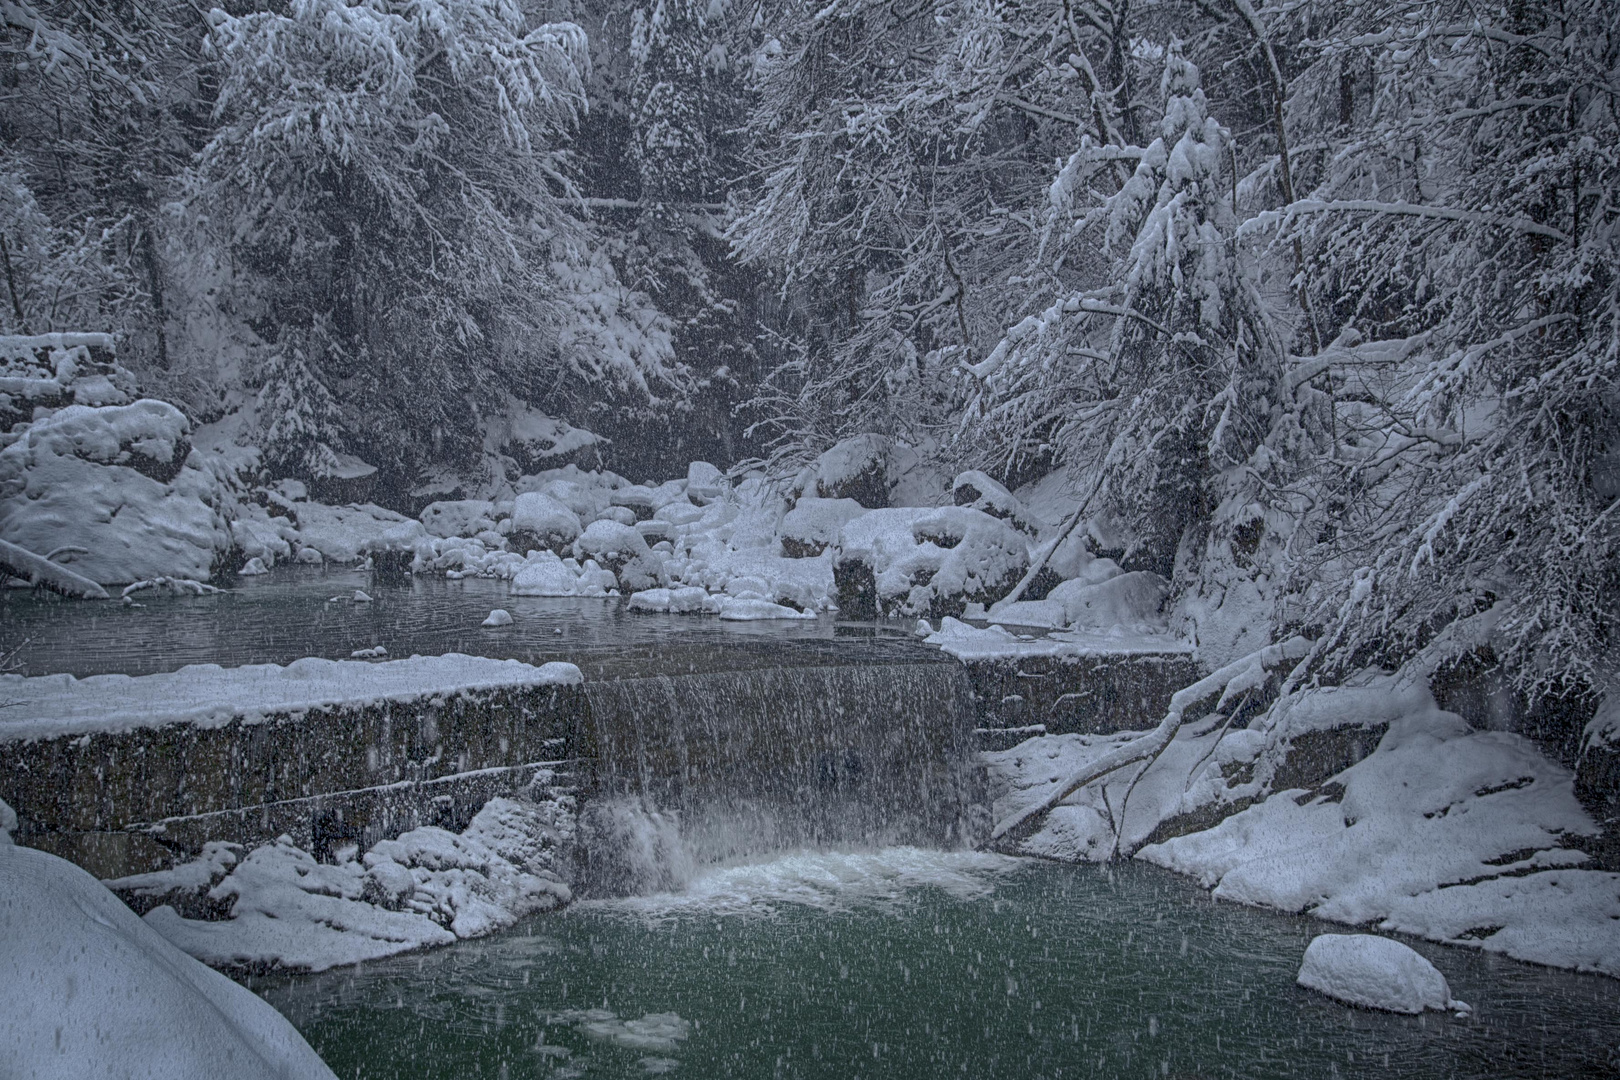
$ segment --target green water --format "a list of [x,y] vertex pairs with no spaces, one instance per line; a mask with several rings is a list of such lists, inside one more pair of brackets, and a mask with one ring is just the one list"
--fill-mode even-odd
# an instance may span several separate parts
[[262,981],[255,987],[288,1015],[341,1078],[640,1077],[995,1077],[1566,1077],[1615,1075],[1620,1068],[1620,982],[1535,967],[1459,949],[1412,943],[1447,974],[1454,994],[1476,1006],[1473,1017],[1404,1017],[1347,1008],[1293,984],[1305,944],[1327,924],[1214,902],[1190,883],[1149,866],[1080,867],[901,849],[865,856],[808,855],[702,874],[685,894],[578,905],[564,914],[530,920],[503,935],[352,970]]

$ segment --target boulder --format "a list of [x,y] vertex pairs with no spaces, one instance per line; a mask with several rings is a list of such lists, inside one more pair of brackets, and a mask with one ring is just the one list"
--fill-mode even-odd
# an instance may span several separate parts
[[799,499],[793,509],[784,516],[779,529],[779,535],[784,554],[791,558],[805,558],[818,556],[830,545],[834,543],[845,525],[866,512],[865,508],[853,499],[827,499],[805,495]]
[[418,516],[429,534],[440,538],[471,537],[484,530],[494,530],[496,525],[494,503],[487,500],[457,500],[434,502],[425,507]]
[[799,481],[802,493],[825,499],[851,499],[869,509],[887,508],[891,505],[890,496],[894,481],[892,465],[894,446],[886,436],[870,433],[843,440],[820,455]]
[[125,583],[163,576],[204,580],[224,565],[233,542],[224,511],[229,499],[218,478],[189,446],[190,423],[178,409],[166,402],[144,399],[128,405],[97,407],[73,405],[32,423],[21,437],[0,451],[0,538],[41,556],[76,547],[58,559],[79,574],[102,584]]
[[982,471],[968,470],[957,475],[951,487],[954,505],[970,507],[1006,521],[1015,528],[1033,537],[1038,532],[1038,527],[1021,501],[1004,486]]
[[1299,984],[1355,1006],[1415,1015],[1428,1009],[1466,1013],[1472,1010],[1467,1004],[1453,998],[1445,977],[1427,960],[1405,944],[1386,938],[1362,934],[1347,935],[1325,934],[1314,938],[1307,948],[1297,980]]
[[574,511],[552,496],[543,492],[529,492],[518,495],[513,505],[509,543],[513,551],[543,550],[560,551],[572,545],[582,531],[581,521]]

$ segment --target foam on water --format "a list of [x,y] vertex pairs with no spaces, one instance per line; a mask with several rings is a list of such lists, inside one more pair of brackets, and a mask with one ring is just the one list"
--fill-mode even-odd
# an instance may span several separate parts
[[921,889],[936,889],[960,901],[980,898],[993,893],[997,876],[1027,864],[1027,860],[986,852],[929,850],[913,847],[894,847],[873,851],[803,851],[781,855],[768,861],[715,866],[695,872],[683,890],[584,902],[583,907],[645,919],[694,914],[739,915],[770,915],[789,905],[829,912],[897,905]]

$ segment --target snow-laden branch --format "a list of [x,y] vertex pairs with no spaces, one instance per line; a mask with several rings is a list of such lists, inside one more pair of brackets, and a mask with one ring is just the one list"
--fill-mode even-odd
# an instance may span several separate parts
[[1363,213],[1419,217],[1484,225],[1546,237],[1568,243],[1570,237],[1558,229],[1521,217],[1507,217],[1469,210],[1403,202],[1385,202],[1374,200],[1297,200],[1282,208],[1260,212],[1242,223],[1236,231],[1240,237],[1281,226],[1297,216],[1314,213]]
[[1169,744],[1184,721],[1185,711],[1219,691],[1217,711],[1234,698],[1264,685],[1270,668],[1303,658],[1310,650],[1312,641],[1296,636],[1284,642],[1267,646],[1225,666],[1173,695],[1167,715],[1154,730],[1088,763],[1040,802],[1016,811],[995,825],[990,839],[997,840],[1035,816],[1049,811],[1080,788],[1124,767],[1156,756]]

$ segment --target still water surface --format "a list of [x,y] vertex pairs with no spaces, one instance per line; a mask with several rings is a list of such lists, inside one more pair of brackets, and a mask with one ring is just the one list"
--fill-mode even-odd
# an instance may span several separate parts
[[1347,1008],[1293,984],[1306,942],[1330,928],[1317,921],[1214,903],[1194,885],[1147,865],[1068,866],[975,854],[894,849],[869,855],[808,854],[706,872],[681,894],[584,903],[491,938],[320,976],[260,980],[256,988],[290,1017],[341,1078],[638,1077],[663,1073],[692,1077],[916,1078],[1203,1077],[1569,1077],[1614,1075],[1620,1067],[1620,981],[1544,969],[1462,950],[1412,943],[1446,972],[1454,994],[1476,1006],[1474,1017],[1404,1017]]

